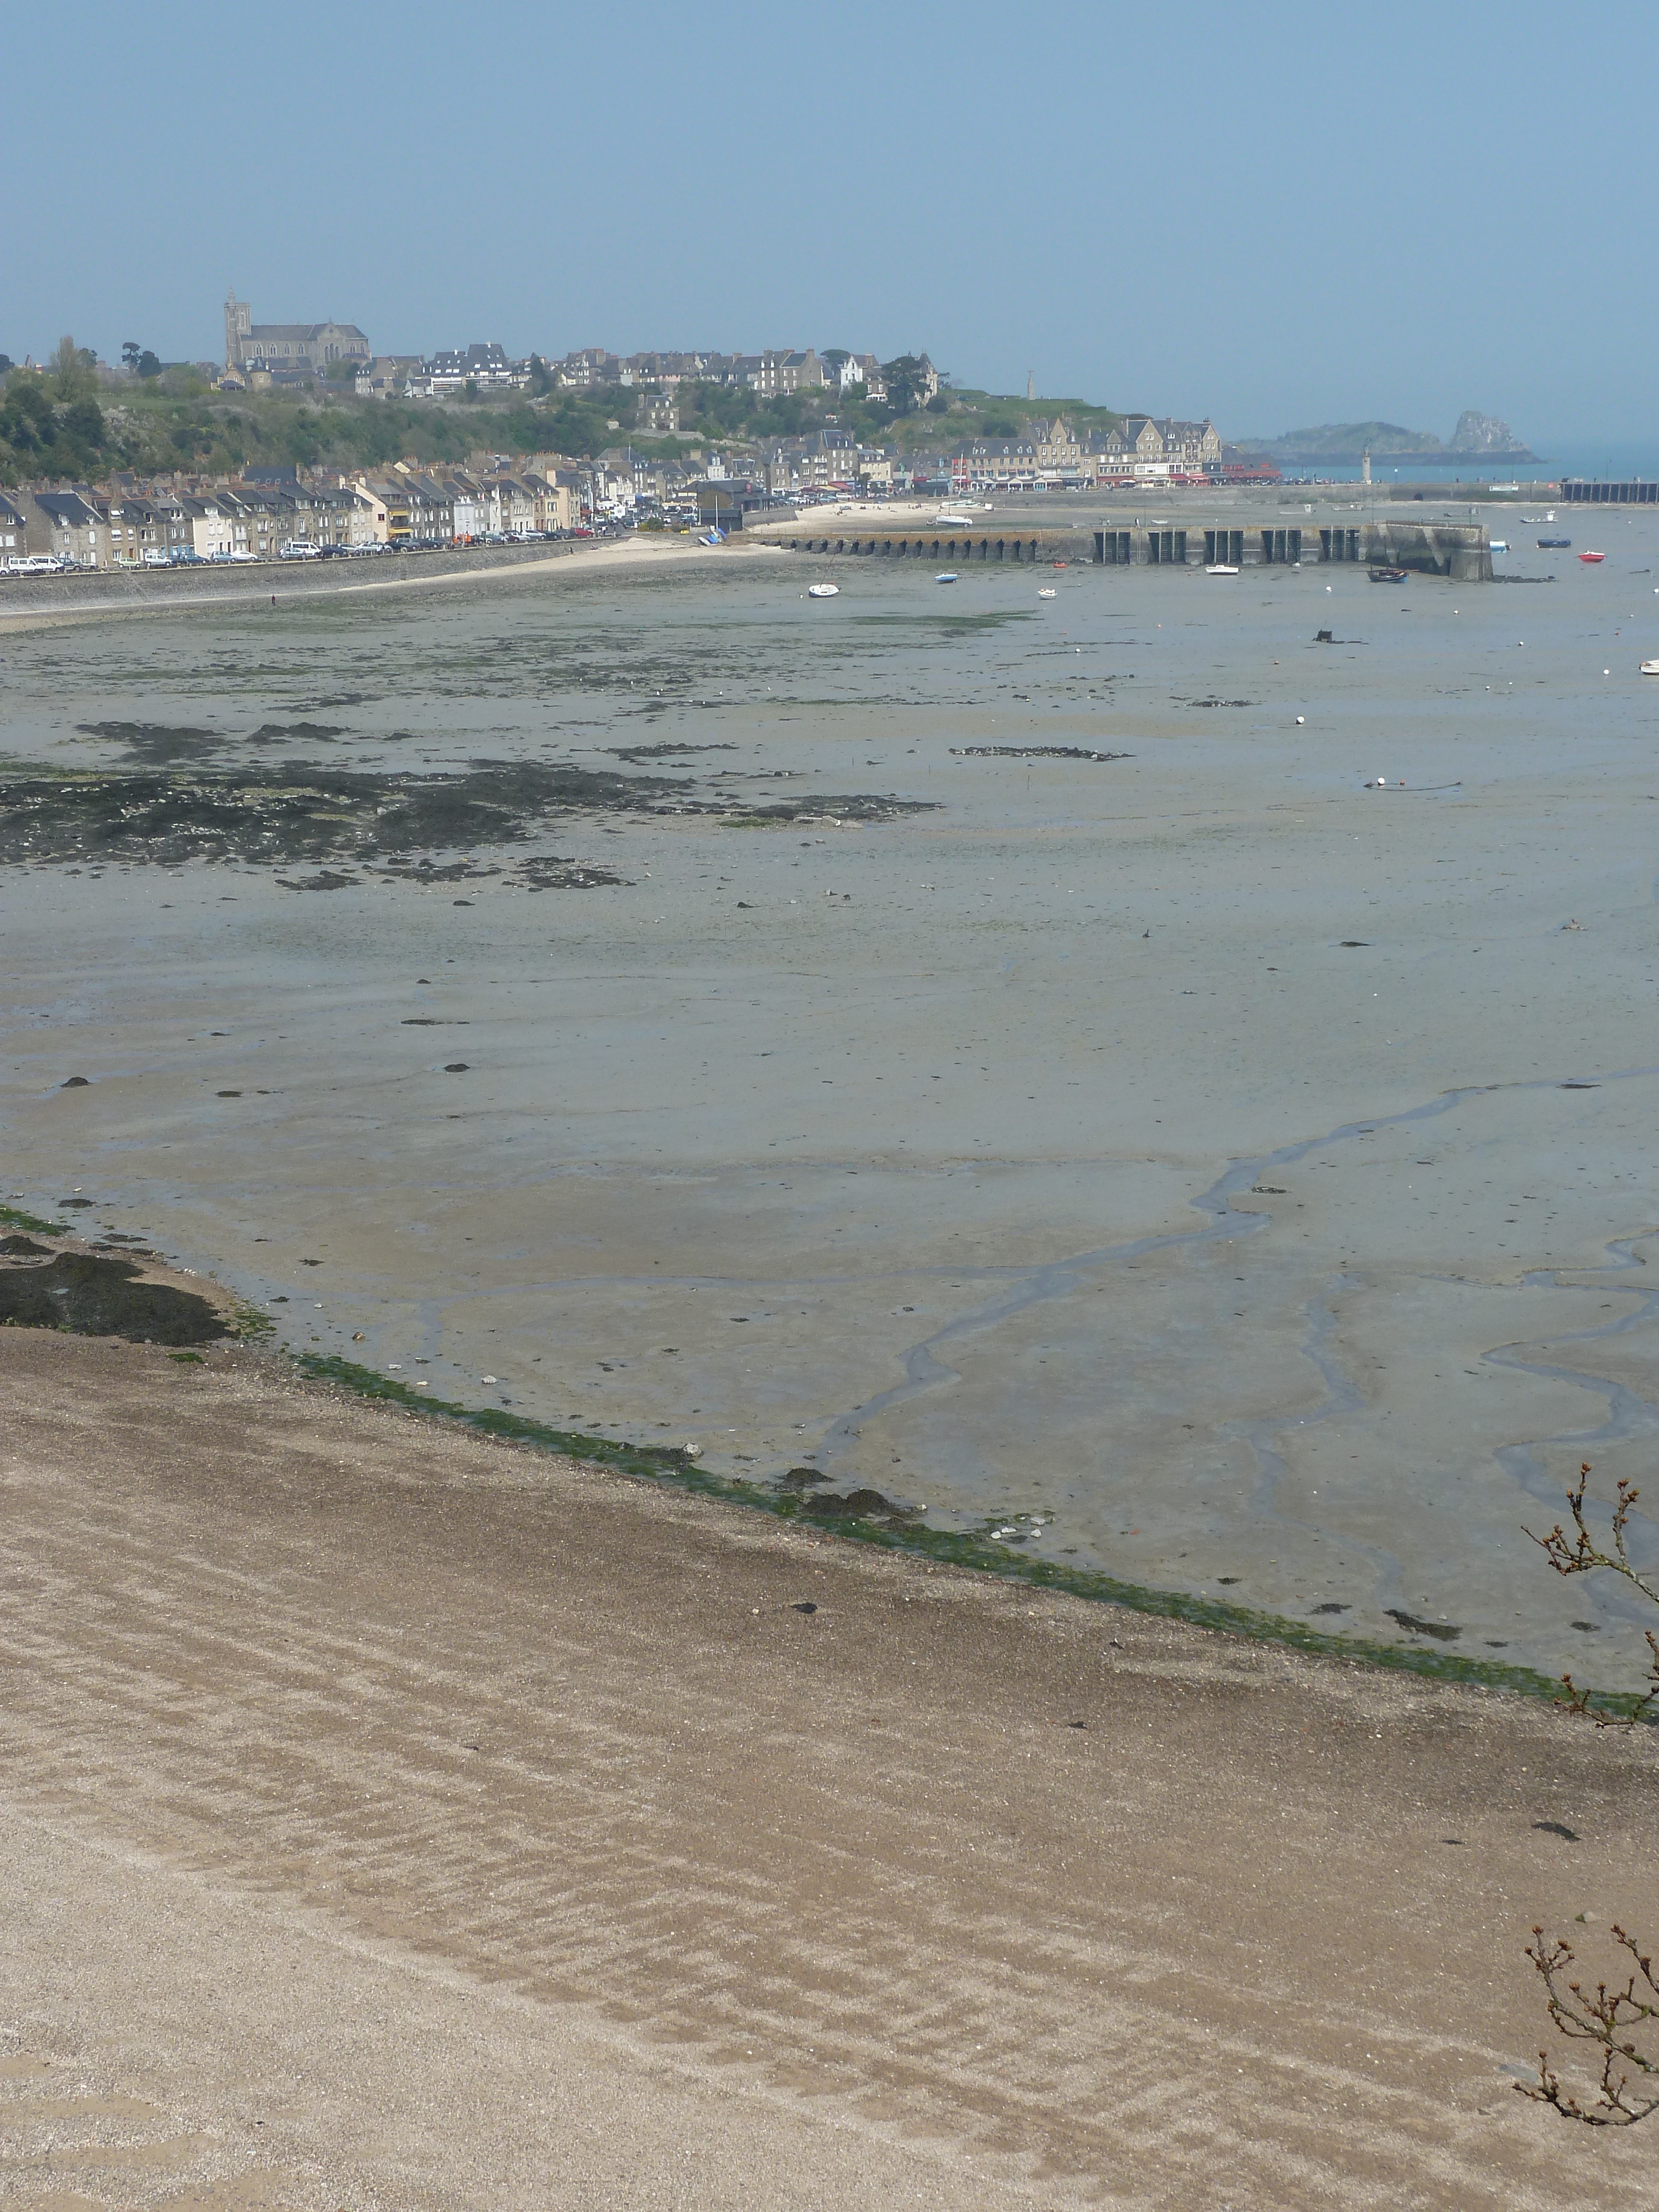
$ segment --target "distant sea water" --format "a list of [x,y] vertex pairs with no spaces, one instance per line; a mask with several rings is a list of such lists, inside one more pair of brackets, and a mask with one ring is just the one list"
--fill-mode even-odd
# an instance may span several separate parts
[[[1659,440],[1595,443],[1580,439],[1557,442],[1545,441],[1535,446],[1537,461],[1511,460],[1503,456],[1373,464],[1373,482],[1384,486],[1393,482],[1425,483],[1559,481],[1567,477],[1626,481],[1639,478],[1659,480]],[[1305,481],[1352,480],[1359,471],[1352,463],[1339,465],[1285,465],[1286,479]]]

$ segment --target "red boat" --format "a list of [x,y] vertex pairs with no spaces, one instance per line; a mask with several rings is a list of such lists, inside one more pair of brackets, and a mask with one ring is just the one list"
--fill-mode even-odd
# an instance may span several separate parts
[[1578,557],[1582,562],[1591,564],[1599,564],[1605,559],[1605,555],[1599,551],[1588,550],[1579,553]]

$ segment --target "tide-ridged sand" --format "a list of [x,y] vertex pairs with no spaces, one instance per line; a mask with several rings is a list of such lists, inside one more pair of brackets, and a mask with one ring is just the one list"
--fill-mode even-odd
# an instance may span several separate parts
[[33,2206],[733,2207],[1059,2206],[1589,2208],[1640,2202],[1651,2142],[1577,2132],[1512,2093],[1543,2026],[1522,1947],[1534,1920],[1574,1927],[1591,1960],[1610,1917],[1659,1929],[1650,1837],[1654,1750],[1535,1706],[1317,1662],[896,1557],[357,1403],[244,1351],[181,1364],[160,1349],[0,1331],[6,1596],[1,1683],[0,2196]]

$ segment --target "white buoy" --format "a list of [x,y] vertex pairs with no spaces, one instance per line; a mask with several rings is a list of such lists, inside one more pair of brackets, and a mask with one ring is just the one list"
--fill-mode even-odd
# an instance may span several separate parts
[[1299,715],[1296,717],[1297,726],[1300,726],[1304,724],[1305,717]]

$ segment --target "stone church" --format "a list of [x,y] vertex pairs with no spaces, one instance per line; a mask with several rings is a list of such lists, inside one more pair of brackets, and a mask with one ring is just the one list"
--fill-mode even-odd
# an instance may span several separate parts
[[367,365],[373,356],[368,342],[358,326],[326,321],[313,325],[258,325],[252,322],[250,304],[237,300],[233,288],[225,305],[225,368],[243,374],[257,370],[309,372],[322,376],[332,364],[343,359]]

